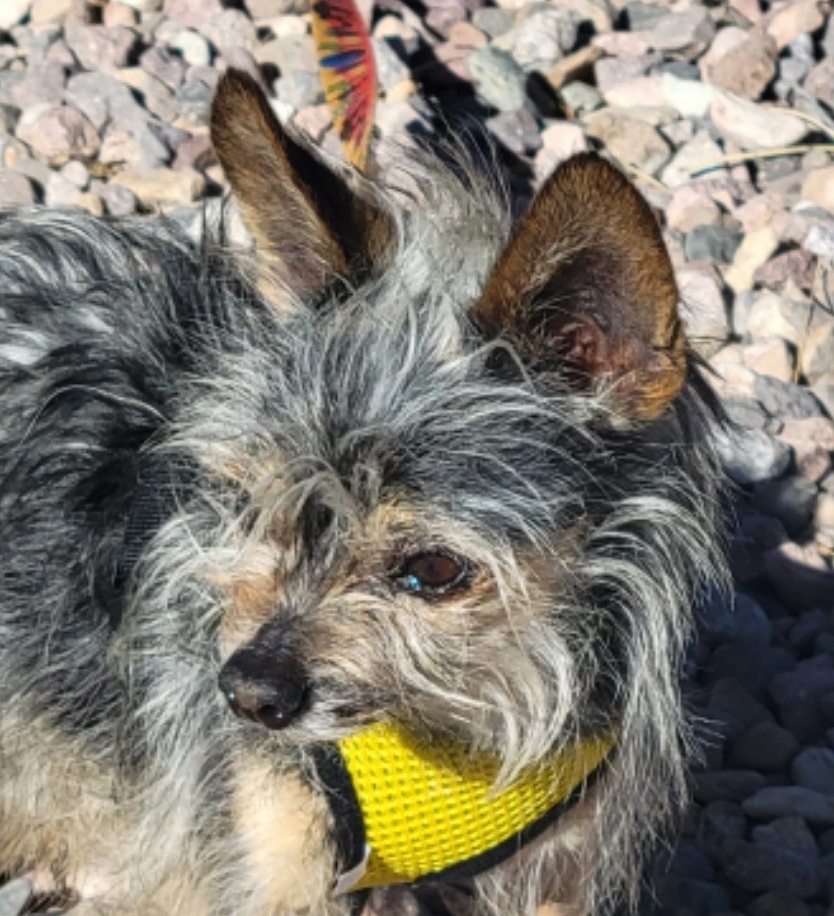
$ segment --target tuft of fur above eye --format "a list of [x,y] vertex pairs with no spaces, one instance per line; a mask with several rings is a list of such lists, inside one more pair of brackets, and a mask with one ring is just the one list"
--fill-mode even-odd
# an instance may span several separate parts
[[409,556],[399,567],[395,576],[395,583],[400,589],[422,597],[434,597],[465,587],[470,580],[470,568],[467,561],[448,552],[436,551],[426,551]]

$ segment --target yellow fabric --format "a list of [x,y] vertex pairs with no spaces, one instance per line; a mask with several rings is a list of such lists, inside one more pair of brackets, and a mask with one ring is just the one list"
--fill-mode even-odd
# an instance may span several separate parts
[[609,753],[614,743],[609,737],[580,743],[549,762],[530,769],[500,793],[492,789],[500,766],[496,757],[471,754],[465,747],[448,742],[420,746],[413,735],[397,725],[380,723],[338,743],[362,811],[370,854],[366,873],[354,889],[409,882],[472,859],[520,833],[569,796]]

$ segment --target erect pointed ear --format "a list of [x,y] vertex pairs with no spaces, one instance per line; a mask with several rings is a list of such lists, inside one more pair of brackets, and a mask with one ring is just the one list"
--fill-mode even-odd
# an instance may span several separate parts
[[357,279],[371,271],[383,256],[393,235],[390,219],[355,173],[337,174],[305,143],[291,136],[280,124],[258,84],[247,73],[230,68],[221,79],[214,98],[211,115],[211,139],[238,203],[246,226],[253,237],[263,271],[303,296],[320,291],[336,277]]
[[596,154],[582,154],[560,165],[546,182],[521,221],[491,275],[473,314],[477,326],[489,337],[508,337],[530,368],[562,372],[576,390],[607,393],[612,410],[624,420],[650,420],[659,416],[681,391],[686,375],[686,347],[677,311],[678,295],[672,268],[657,222],[646,201],[620,172]]

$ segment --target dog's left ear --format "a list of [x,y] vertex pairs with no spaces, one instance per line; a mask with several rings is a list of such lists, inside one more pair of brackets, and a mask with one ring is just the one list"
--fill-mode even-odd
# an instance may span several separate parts
[[545,184],[521,221],[491,275],[473,313],[474,322],[488,338],[509,338],[531,370],[560,370],[575,389],[605,394],[614,413],[627,421],[652,420],[659,416],[680,392],[686,377],[686,347],[677,311],[678,295],[672,268],[657,222],[646,201],[619,171],[595,154],[583,154],[560,165]]
[[245,224],[253,237],[269,288],[271,276],[304,298],[324,288],[335,278],[361,280],[382,260],[393,233],[388,214],[378,206],[357,175],[346,169],[343,175],[336,174],[305,142],[295,138],[279,123],[258,83],[244,71],[229,69],[220,80],[211,111],[211,136],[214,148],[238,202]]

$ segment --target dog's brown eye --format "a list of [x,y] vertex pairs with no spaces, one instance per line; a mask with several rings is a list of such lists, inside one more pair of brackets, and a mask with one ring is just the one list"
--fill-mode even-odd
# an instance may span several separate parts
[[442,594],[465,584],[468,578],[468,566],[465,561],[447,553],[437,552],[424,552],[408,558],[399,569],[396,578],[397,585],[404,590],[417,594],[430,595]]

